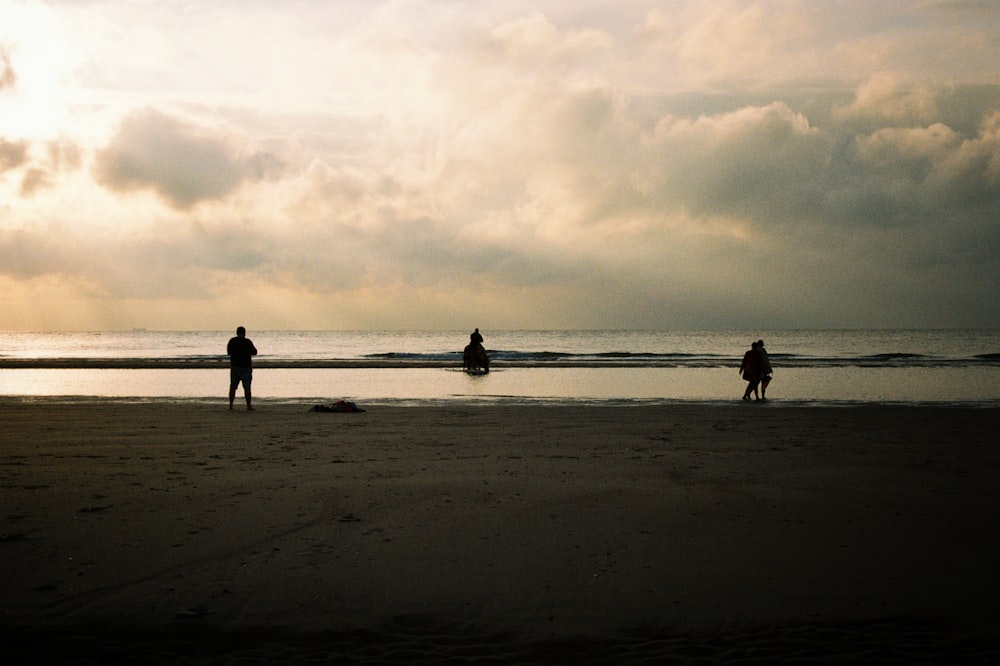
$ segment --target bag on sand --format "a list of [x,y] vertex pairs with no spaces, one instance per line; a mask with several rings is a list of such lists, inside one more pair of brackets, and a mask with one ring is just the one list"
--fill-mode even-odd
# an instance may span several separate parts
[[330,405],[315,405],[308,411],[317,412],[364,412],[365,410],[359,407],[353,402],[342,400],[338,400]]

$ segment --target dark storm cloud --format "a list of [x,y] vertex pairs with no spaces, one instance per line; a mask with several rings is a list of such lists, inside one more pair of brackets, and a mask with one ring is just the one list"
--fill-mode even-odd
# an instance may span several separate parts
[[150,108],[127,116],[110,145],[98,153],[95,168],[95,176],[100,183],[114,191],[153,190],[177,209],[187,209],[203,201],[223,199],[244,182],[259,180],[280,173],[282,166],[280,161],[268,154],[258,153],[245,157],[234,155],[224,136],[204,130]]

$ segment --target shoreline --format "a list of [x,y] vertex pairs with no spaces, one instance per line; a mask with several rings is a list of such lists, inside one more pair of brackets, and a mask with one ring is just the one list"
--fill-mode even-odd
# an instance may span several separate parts
[[[646,408],[693,409],[730,409],[747,410],[748,417],[754,410],[817,410],[832,409],[841,410],[864,409],[963,410],[983,411],[1000,410],[1000,399],[964,400],[946,400],[806,399],[772,398],[762,401],[743,401],[739,397],[715,398],[593,398],[499,395],[480,394],[443,397],[386,397],[364,398],[349,395],[331,396],[254,397],[254,405],[261,411],[272,407],[280,411],[298,407],[305,411],[316,405],[327,405],[341,399],[353,402],[366,411],[382,408],[395,409],[447,409],[540,408],[544,409],[573,408],[593,409],[598,408],[641,409]],[[159,405],[218,407],[228,405],[228,398],[223,395],[199,396],[141,396],[0,394],[0,409],[5,405],[95,405],[110,404],[129,405]],[[237,392],[237,407],[243,404],[242,392]]]
[[721,408],[711,405],[497,405],[373,406],[358,414],[311,413],[307,404],[262,404],[256,412],[228,411],[225,404],[0,398],[2,538],[0,633],[17,656],[74,650],[79,660],[97,653],[168,658],[212,654],[212,663],[237,663],[240,658],[294,661],[289,655],[405,663],[466,656],[531,663],[558,663],[571,653],[590,664],[698,654],[710,661],[767,649],[777,662],[807,653],[863,658],[867,649],[906,660],[998,654],[1000,539],[990,527],[1000,505],[994,410],[903,406]]
[[[257,397],[285,402],[301,399],[340,398],[369,403],[422,405],[489,402],[589,404],[677,404],[696,403],[723,404],[742,395],[746,385],[734,368],[497,367],[487,375],[468,375],[459,367],[419,368],[305,368],[277,369],[256,366],[253,391]],[[938,368],[837,368],[781,368],[768,392],[768,397],[784,404],[850,405],[857,403],[943,404],[989,406],[1000,406],[1000,367]],[[199,399],[225,395],[229,380],[228,366],[202,369],[0,369],[0,395]]]
[[[0,370],[199,370],[203,369],[224,370],[229,368],[229,357],[208,358],[202,357],[187,358],[137,357],[118,358],[109,357],[0,357]],[[739,368],[740,360],[736,358],[701,360],[614,358],[591,358],[584,359],[516,359],[492,358],[490,369],[688,369],[707,370]],[[285,370],[308,369],[442,369],[463,370],[461,353],[456,353],[453,358],[411,358],[404,355],[397,357],[299,359],[254,358],[254,368]],[[817,368],[830,369],[931,369],[996,368],[1000,366],[994,353],[960,360],[950,359],[928,359],[900,361],[880,357],[876,358],[840,359],[832,361],[781,359],[783,371]]]

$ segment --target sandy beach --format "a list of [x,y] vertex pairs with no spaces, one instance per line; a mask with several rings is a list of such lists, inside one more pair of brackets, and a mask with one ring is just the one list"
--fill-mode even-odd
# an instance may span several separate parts
[[1000,657],[1000,532],[1000,452],[995,445],[998,410],[893,406],[793,407],[758,405],[368,407],[358,414],[309,412],[310,404],[259,404],[256,412],[228,411],[225,404],[0,398],[0,590],[5,664],[52,659],[60,663],[464,663],[782,662],[993,663]]

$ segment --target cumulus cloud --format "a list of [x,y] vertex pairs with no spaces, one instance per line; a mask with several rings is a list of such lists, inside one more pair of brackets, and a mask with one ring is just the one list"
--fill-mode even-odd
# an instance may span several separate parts
[[[456,102],[440,120],[447,131],[380,136],[382,154],[407,154],[407,164],[433,165],[416,172],[391,164],[391,188],[373,172],[329,169],[302,209],[324,210],[330,228],[340,228],[341,237],[323,235],[321,222],[313,229],[324,247],[342,247],[351,261],[332,258],[324,265],[303,248],[294,260],[281,260],[288,279],[319,288],[317,282],[348,288],[387,288],[393,285],[437,289],[476,284],[501,301],[572,293],[588,325],[649,325],[758,321],[793,325],[803,320],[832,325],[924,324],[961,311],[966,321],[990,321],[983,304],[998,300],[989,282],[997,277],[995,216],[1000,209],[995,138],[996,89],[927,85],[879,75],[826,100],[821,113],[814,113],[818,100],[757,102],[732,96],[728,110],[697,114],[669,113],[672,99],[647,100],[618,89],[613,82],[587,86],[564,74],[574,58],[557,48],[553,60],[477,59],[476,65],[489,67],[490,76],[472,82],[453,72],[438,81]],[[979,99],[979,127],[971,129],[955,112],[954,98]],[[492,105],[476,102],[507,84],[512,87]],[[532,41],[518,38],[506,42],[536,48]],[[530,26],[505,26],[505,37]],[[946,285],[932,286],[944,274]]]
[[561,30],[540,12],[534,12],[524,17],[520,17],[504,23],[491,30],[482,47],[501,60],[516,60],[528,63],[546,62],[550,64],[585,57],[597,52],[606,52],[612,43],[611,37],[604,31],[592,28]]
[[[968,63],[947,80],[906,65],[915,44],[935,30],[921,7],[891,13],[878,3],[802,3],[774,0],[757,3],[622,3],[612,20],[596,21],[607,9],[549,2],[529,10],[503,2],[478,3],[465,14],[395,2],[362,12],[358,24],[327,31],[318,14],[313,21],[268,7],[276,33],[267,55],[246,54],[260,85],[246,78],[237,49],[210,60],[201,40],[190,57],[236,75],[204,79],[183,90],[185,71],[144,52],[144,66],[166,69],[170,100],[128,106],[96,149],[66,140],[61,148],[15,143],[0,144],[0,164],[25,201],[17,231],[0,232],[0,270],[28,281],[58,274],[107,300],[214,303],[222,311],[234,292],[262,317],[280,309],[275,326],[459,326],[474,306],[506,326],[897,326],[998,324],[1000,264],[1000,85]],[[314,49],[321,49],[329,70],[303,69]],[[70,187],[58,176],[87,165]],[[957,12],[948,12],[952,26],[969,27]],[[976,48],[989,52],[986,27]],[[242,27],[260,23],[241,13]],[[80,181],[89,173],[103,188]]]
[[11,60],[8,50],[4,45],[0,45],[0,91],[7,88],[11,88],[17,83],[17,75],[13,66]]
[[22,196],[32,196],[39,190],[51,186],[53,182],[48,172],[43,169],[37,168],[31,168],[26,171],[22,182],[20,192]]
[[82,161],[82,154],[80,148],[74,143],[65,139],[58,139],[47,143],[39,147],[40,154],[36,156],[27,163],[27,167],[24,171],[19,192],[22,197],[31,197],[46,189],[57,186],[58,180],[61,174],[70,173],[80,168]]
[[34,145],[27,141],[9,142],[0,139],[0,172],[21,170],[21,184],[17,194],[23,197],[31,197],[39,191],[54,185],[59,173],[72,171],[81,167],[82,155],[78,146],[72,142],[64,139],[41,143]]
[[794,11],[775,11],[774,3],[717,2],[710,4],[680,5],[672,10],[654,9],[648,13],[643,24],[636,32],[643,43],[653,46],[658,53],[675,61],[687,71],[686,78],[695,72],[700,80],[729,81],[739,78],[745,81],[757,81],[772,69],[775,61],[794,51],[799,62],[813,63],[815,55],[814,46],[808,42],[813,33],[803,15]]
[[118,132],[109,145],[97,155],[95,174],[98,181],[108,188],[122,192],[147,189],[154,191],[176,208],[187,209],[200,202],[223,199],[245,181],[256,181],[279,173],[283,164],[274,156],[259,152],[246,156],[237,155],[227,143],[225,136],[152,109],[132,113],[124,119]]
[[27,157],[28,143],[24,141],[11,142],[0,138],[0,173],[18,167],[24,163]]

